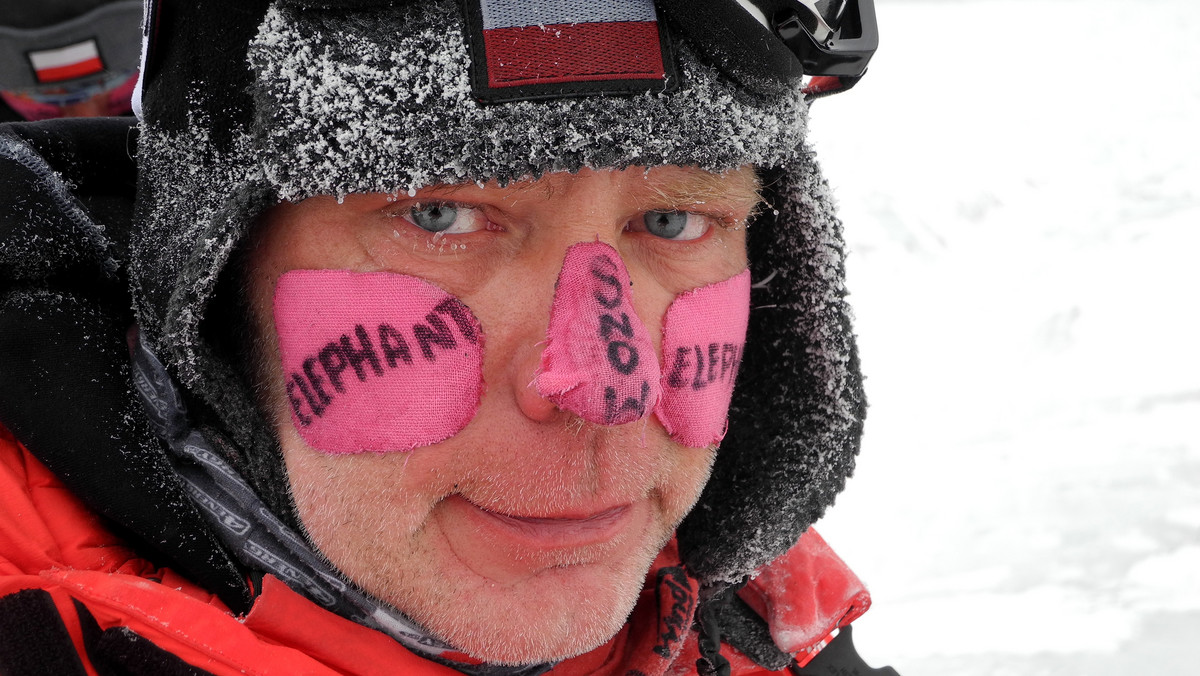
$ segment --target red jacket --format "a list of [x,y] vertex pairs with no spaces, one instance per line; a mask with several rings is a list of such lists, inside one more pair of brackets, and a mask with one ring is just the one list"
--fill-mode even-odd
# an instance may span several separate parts
[[[146,640],[182,662],[214,674],[288,675],[377,675],[457,676],[457,672],[414,655],[389,637],[324,610],[294,592],[276,578],[265,576],[250,612],[236,617],[217,597],[170,570],[140,557],[74,496],[4,428],[0,426],[0,608],[32,608],[0,620],[0,635],[5,621],[20,622],[17,614],[55,611],[62,619],[61,651],[78,653],[84,674],[103,676],[90,659],[102,640]],[[865,588],[812,530],[789,553],[766,568],[741,592],[742,598],[768,621],[775,644],[786,652],[800,655],[866,611],[870,601]],[[658,575],[652,569],[646,589],[625,627],[607,645],[556,666],[553,675],[641,673],[647,676],[696,673],[697,639],[691,628],[697,589],[692,579]],[[734,674],[770,674],[728,645],[722,647]],[[673,545],[661,554],[655,568],[679,564]]]

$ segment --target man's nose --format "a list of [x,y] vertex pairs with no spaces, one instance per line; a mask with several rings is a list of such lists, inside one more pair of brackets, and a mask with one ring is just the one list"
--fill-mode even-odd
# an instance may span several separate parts
[[545,345],[542,351],[535,386],[539,397],[590,422],[602,425],[620,425],[643,419],[652,412],[661,394],[661,376],[655,346],[634,308],[630,278],[618,250],[599,241],[578,243],[567,250],[557,279]]
[[544,339],[537,342],[527,341],[517,347],[510,363],[511,370],[512,386],[518,409],[530,420],[539,423],[552,422],[566,415],[554,402],[539,393],[536,386],[536,379],[540,368],[543,348],[545,344]]
[[[629,392],[612,378],[609,351],[622,369],[651,365],[657,375],[657,356],[631,303],[628,274],[618,249],[624,224],[608,173],[584,171],[567,181],[556,201],[570,208],[542,212],[534,235],[527,242],[521,264],[526,277],[522,300],[512,299],[512,310],[523,314],[524,327],[537,327],[509,350],[511,384],[519,410],[532,421],[551,422],[571,413],[598,424],[620,424],[620,418],[640,419],[652,409],[659,389],[657,377],[646,383],[651,395],[645,398],[641,381]],[[596,287],[591,292],[568,294],[564,283]],[[619,299],[620,308],[601,308],[593,297],[599,293],[610,305]],[[643,342],[631,353],[634,329]],[[610,415],[605,414],[605,393],[609,394]],[[623,416],[611,415],[627,404]],[[629,394],[648,407],[634,405]],[[600,325],[602,314],[610,315],[604,326]],[[579,248],[590,250],[590,255],[579,255]],[[590,270],[593,263],[604,267]],[[613,286],[617,275],[622,281]]]
[[607,426],[625,424],[643,419],[652,412],[661,395],[661,375],[656,346],[633,306],[631,278],[617,249],[595,238],[567,246],[555,263],[530,274],[536,281],[528,285],[526,297],[511,300],[509,319],[520,338],[495,347],[504,351],[509,381],[518,408],[525,417],[539,423],[555,421],[570,413],[593,423]]

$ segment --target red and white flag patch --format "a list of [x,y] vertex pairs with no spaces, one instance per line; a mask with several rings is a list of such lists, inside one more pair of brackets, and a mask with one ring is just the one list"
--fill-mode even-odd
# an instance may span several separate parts
[[104,65],[101,59],[97,44],[93,38],[70,45],[52,49],[28,52],[28,57],[38,82],[42,84],[56,83],[96,74],[104,71]]
[[473,55],[472,84],[478,97],[492,101],[569,96],[594,93],[615,94],[662,90],[674,82],[673,69],[665,33],[660,25],[653,0],[555,0],[539,2],[528,0],[473,0],[467,3]]

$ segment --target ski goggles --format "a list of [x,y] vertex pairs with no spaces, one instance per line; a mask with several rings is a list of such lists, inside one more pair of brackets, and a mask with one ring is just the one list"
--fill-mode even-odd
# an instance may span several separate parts
[[768,26],[802,63],[805,73],[812,76],[858,78],[864,74],[868,64],[878,45],[878,32],[872,0],[752,0],[769,20]]
[[878,32],[873,0],[657,0],[658,4],[681,30],[689,43],[705,55],[707,61],[748,89],[765,94],[777,93],[781,88],[794,86],[797,80],[805,78],[804,91],[811,98],[847,90],[861,79],[878,45]]
[[66,105],[87,99],[112,86],[113,78],[126,79],[137,67],[140,59],[142,6],[141,0],[121,0],[99,6],[91,11],[64,22],[36,28],[16,28],[0,25],[0,90],[20,93],[27,98],[49,105]]

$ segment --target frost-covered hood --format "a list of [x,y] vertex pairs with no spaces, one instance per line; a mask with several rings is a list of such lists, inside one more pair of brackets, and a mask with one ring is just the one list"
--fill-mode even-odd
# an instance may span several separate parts
[[804,140],[808,106],[797,86],[772,96],[743,90],[677,38],[679,85],[674,91],[486,104],[472,96],[469,80],[470,57],[456,3],[446,1],[363,9],[316,9],[258,1],[234,6],[218,17],[180,7],[161,17],[160,32],[168,38],[151,47],[145,69],[138,211],[132,246],[132,285],[143,333],[194,400],[193,410],[207,410],[242,449],[235,463],[279,514],[290,519],[291,507],[274,434],[256,410],[223,321],[238,294],[225,269],[261,212],[277,202],[322,194],[409,191],[437,183],[517,179],[585,167],[689,165],[717,171],[752,163],[763,174],[769,206],[750,226],[751,270],[755,284],[748,342],[727,433],[706,492],[679,532],[681,552],[692,573],[706,583],[736,582],[788,549],[833,500],[854,466],[865,408],[845,293],[841,228],[827,187]]

